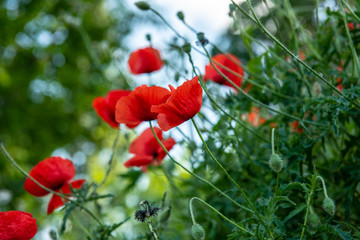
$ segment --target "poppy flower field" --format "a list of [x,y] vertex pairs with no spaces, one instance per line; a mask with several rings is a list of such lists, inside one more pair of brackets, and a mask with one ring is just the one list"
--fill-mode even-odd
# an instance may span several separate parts
[[[187,239],[285,239],[360,239],[360,61],[360,3],[346,0],[308,1],[229,1],[227,10],[228,26],[215,40],[193,23],[185,12],[178,10],[175,16],[177,25],[152,1],[136,1],[132,9],[123,3],[80,1],[76,3],[61,1],[52,3],[15,1],[17,5],[8,0],[0,10],[0,17],[4,22],[0,46],[0,240],[34,240]],[[140,45],[135,38],[124,38],[149,23],[168,30],[168,34],[158,34],[149,28],[143,37],[146,44]],[[46,33],[53,38],[52,43],[47,43]]]

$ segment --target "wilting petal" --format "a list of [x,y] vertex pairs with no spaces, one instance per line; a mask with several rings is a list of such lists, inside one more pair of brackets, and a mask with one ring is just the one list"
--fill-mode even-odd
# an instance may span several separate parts
[[143,121],[150,121],[156,119],[158,114],[150,111],[152,105],[157,105],[162,104],[168,99],[170,95],[170,91],[164,88],[155,86],[149,86],[143,85],[138,87],[127,96],[122,98],[117,102],[116,107],[116,112],[115,114],[116,122],[121,123],[130,124],[135,126],[139,125]]
[[131,167],[139,167],[146,166],[150,164],[151,164],[154,159],[153,156],[147,156],[143,155],[145,156],[136,156],[130,159],[124,163],[124,166],[128,168]]
[[[244,71],[243,69],[240,60],[234,55],[229,53],[227,54],[218,54],[212,57],[213,64],[217,67],[217,69],[235,83],[235,85],[239,86],[240,88],[242,81],[242,76],[244,75]],[[211,80],[219,84],[225,85],[228,86],[233,87],[228,81],[217,72],[215,68],[214,69],[210,63],[205,67],[205,72],[204,79],[205,81],[210,80]],[[219,65],[222,65],[236,73],[241,76],[238,76],[229,71]]]
[[60,207],[64,205],[65,204],[61,198],[60,196],[54,195],[53,195],[50,200],[48,204],[47,213],[48,215],[52,213],[55,209]]
[[6,212],[0,212],[0,240],[28,240],[32,239],[35,235],[37,231],[36,219],[34,219],[30,213],[19,211],[10,211]]
[[158,124],[163,131],[166,131],[190,119],[196,115],[200,111],[202,103],[202,90],[201,86],[198,81],[198,77],[194,77],[192,80],[188,80],[176,89],[172,91],[171,95],[164,104],[157,105],[151,108],[152,112],[159,113],[158,118]]
[[129,58],[128,63],[131,73],[135,74],[150,73],[158,70],[162,68],[163,63],[161,59],[160,54],[158,50],[150,47],[140,49],[132,53],[131,54]]
[[[59,189],[66,183],[70,181],[75,175],[75,168],[73,164],[70,160],[59,157],[50,157],[40,162],[33,167],[29,174],[31,176],[40,183],[46,187],[51,189],[55,191]],[[31,179],[27,178],[24,185],[25,190],[31,194],[35,196],[43,196],[49,193],[34,182]]]

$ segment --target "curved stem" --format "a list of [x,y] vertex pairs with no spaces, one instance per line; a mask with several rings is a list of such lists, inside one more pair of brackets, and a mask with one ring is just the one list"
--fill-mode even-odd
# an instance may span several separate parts
[[250,200],[247,196],[243,189],[242,189],[230,175],[227,171],[218,160],[217,160],[208,147],[196,123],[193,118],[191,119],[198,134],[206,150],[210,156],[217,164],[223,171],[227,177],[238,189],[250,207],[252,209],[259,220],[263,225],[270,236],[273,237],[272,233],[268,226],[265,223],[262,217],[257,211]]
[[[262,24],[257,16],[253,7],[250,1],[251,0],[246,0],[251,11],[255,19],[257,24],[266,34],[268,36],[277,44],[283,49],[297,61],[309,70],[323,82],[331,88],[340,95],[342,96],[351,103],[355,105],[356,107],[360,108],[360,104],[357,103],[352,100],[348,97],[346,96],[327,80],[323,77],[317,72],[295,55],[283,44],[266,29]],[[241,10],[238,5],[233,1],[235,0],[231,0],[232,3],[240,10]]]
[[150,127],[155,138],[162,148],[173,162],[179,166],[183,169],[188,173],[201,181],[207,184],[213,188],[223,196],[229,200],[237,206],[251,213],[255,213],[252,210],[240,204],[233,199],[218,188],[210,182],[196,174],[189,170],[184,166],[173,158],[169,153],[156,134],[155,134],[151,121],[149,121]]
[[323,189],[324,194],[325,198],[329,198],[328,197],[327,191],[324,179],[320,176],[317,176],[316,179],[320,179],[322,183]]
[[194,224],[196,223],[193,211],[192,205],[194,200],[197,200],[202,203],[206,206],[212,210],[224,219],[230,223],[235,226],[242,231],[252,236],[254,236],[256,235],[252,233],[237,224],[230,219],[225,216],[216,209],[209,204],[207,203],[203,200],[197,197],[192,197],[189,204],[190,215],[191,213],[191,218]]
[[240,92],[246,96],[247,98],[261,106],[268,109],[269,110],[274,112],[296,120],[305,122],[310,124],[324,127],[328,127],[328,126],[323,124],[311,121],[305,120],[302,119],[298,117],[276,109],[272,108],[256,99],[250,95],[246,93],[230,79],[217,68],[214,63],[209,53],[205,47],[203,46],[202,46],[204,51],[205,51],[208,58],[212,67],[215,69],[218,74],[219,74],[228,82],[235,88]]
[[103,225],[102,220],[96,216],[88,209],[84,206],[76,201],[73,200],[67,196],[61,193],[55,191],[45,186],[31,176],[17,164],[15,160],[10,156],[2,142],[0,140],[0,145],[1,151],[7,160],[9,160],[12,165],[25,176],[30,179],[40,187],[47,191],[64,199],[73,203],[88,213],[99,225]]

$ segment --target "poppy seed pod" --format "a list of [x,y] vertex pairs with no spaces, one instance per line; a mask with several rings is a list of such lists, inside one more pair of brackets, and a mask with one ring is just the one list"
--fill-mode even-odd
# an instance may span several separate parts
[[331,215],[334,215],[335,211],[335,206],[334,202],[331,198],[327,197],[326,197],[323,202],[323,206],[322,204],[324,210]]
[[182,22],[184,19],[184,15],[182,11],[178,11],[180,12],[177,12],[177,16]]
[[189,43],[185,43],[182,47],[182,48],[185,53],[190,53],[191,49],[191,44]]
[[135,5],[141,10],[145,11],[150,9],[150,6],[147,2],[143,1],[138,1],[140,2],[136,2]]
[[195,240],[204,240],[205,238],[205,231],[202,226],[196,223],[194,224],[193,225],[191,230],[192,234],[192,235]]
[[269,165],[272,170],[276,172],[280,172],[282,169],[284,164],[283,161],[278,154],[272,154],[270,159],[269,161]]

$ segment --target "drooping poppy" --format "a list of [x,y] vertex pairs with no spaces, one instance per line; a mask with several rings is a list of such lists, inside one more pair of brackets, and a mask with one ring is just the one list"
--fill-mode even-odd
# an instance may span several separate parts
[[158,50],[151,47],[145,47],[147,48],[140,49],[130,54],[129,60],[128,61],[128,65],[131,72],[131,73],[136,74],[150,73],[159,70],[163,65],[163,61],[161,60],[160,53]]
[[[241,62],[235,55],[229,53],[227,54],[218,54],[212,57],[212,60],[217,69],[231,80],[238,86],[241,87],[242,81],[242,76],[244,76],[244,70],[243,70]],[[213,66],[209,63],[205,68],[204,82],[205,81],[211,80],[219,84],[229,86],[234,88],[226,79],[219,74]],[[221,66],[222,65],[231,70],[231,71],[227,70]],[[237,73],[239,75],[235,75],[233,72]]]
[[29,240],[33,238],[37,232],[36,218],[35,220],[31,214],[26,212],[20,211],[9,211],[5,212],[0,212],[0,240]]
[[[127,167],[135,167],[133,166],[142,167],[146,167],[151,164],[155,165],[159,165],[165,157],[166,153],[157,141],[152,132],[150,128],[148,128],[132,142],[129,148],[129,152],[136,155],[127,161],[123,164]],[[163,144],[169,152],[176,143],[174,139],[170,138],[163,140],[162,130],[154,126],[154,131],[156,135]]]
[[[125,90],[111,90],[113,91],[109,91],[105,98],[101,96],[94,99],[92,105],[98,115],[113,128],[118,128],[119,122],[118,124],[115,120],[115,107],[118,100],[130,94],[131,91]],[[131,125],[130,125],[126,125],[130,128],[135,127]]]
[[[72,196],[71,188],[76,189],[80,189],[85,182],[84,179],[77,180],[70,182],[74,177],[76,172],[75,168],[73,164],[70,160],[59,157],[49,157],[35,165],[30,172],[29,175],[39,182],[39,183],[52,190],[67,195]],[[32,195],[37,197],[41,197],[50,193],[39,186],[33,181],[29,178],[27,178],[24,185],[25,190]],[[48,205],[47,214],[50,214],[57,208],[64,205],[66,200],[56,195],[53,195]]]
[[122,98],[117,102],[116,107],[115,116],[116,122],[134,126],[134,127],[140,124],[141,122],[155,120],[159,114],[150,111],[152,105],[158,105],[163,103],[171,96],[170,91],[164,88],[156,86],[149,86],[143,85],[138,87],[127,96]]
[[202,103],[202,90],[201,86],[198,81],[198,77],[196,75],[192,80],[188,80],[176,89],[170,85],[169,86],[171,90],[171,96],[167,99],[165,103],[155,106],[155,105],[151,107],[151,111],[158,114],[157,118],[158,120],[158,124],[163,131],[167,131],[172,128],[177,126],[190,119],[193,117],[200,111]]
[[300,125],[299,121],[295,121],[297,120],[290,122],[291,131],[293,132],[302,133],[304,132],[304,130]]

